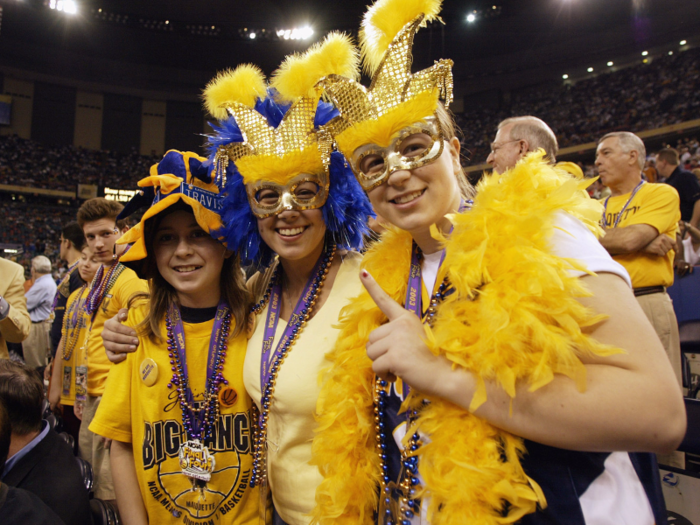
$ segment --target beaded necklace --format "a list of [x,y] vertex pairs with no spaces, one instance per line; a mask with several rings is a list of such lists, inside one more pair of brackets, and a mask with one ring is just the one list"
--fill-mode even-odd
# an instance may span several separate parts
[[87,298],[86,313],[94,318],[95,315],[106,294],[108,294],[121,274],[126,267],[118,262],[114,262],[105,276],[104,265],[101,265],[92,281],[90,291]]
[[260,405],[262,410],[256,420],[254,435],[253,468],[250,483],[251,487],[266,485],[267,475],[265,451],[267,442],[267,426],[277,377],[282,364],[298,339],[311,315],[331,266],[336,249],[336,245],[330,245],[320,257],[299,299],[273,355],[270,355],[278,321],[281,295],[281,264],[276,268],[265,295],[270,300],[261,361],[261,386],[262,396]]
[[[415,496],[419,485],[417,452],[423,443],[418,432],[413,432],[406,445],[401,451],[401,471],[397,488],[390,480],[387,461],[387,438],[393,435],[387,425],[386,405],[391,386],[386,381],[376,376],[374,390],[375,431],[378,438],[376,447],[381,470],[380,485],[379,517],[384,525],[410,525],[411,519],[420,510],[420,501]],[[421,279],[421,270],[422,252],[414,241],[412,248],[412,255],[405,304],[406,309],[422,318]],[[438,289],[431,297],[429,305],[422,321],[432,327],[439,303],[448,295],[450,286],[447,274]],[[406,428],[408,433],[418,417],[419,411],[409,409],[406,413]],[[395,488],[399,493],[398,506],[394,502],[392,495]],[[408,385],[404,384],[404,395],[408,395]],[[445,257],[444,251],[440,261],[440,267]],[[398,522],[394,521],[394,516],[398,516]]]
[[66,342],[64,346],[63,359],[69,361],[78,341],[80,332],[87,324],[83,315],[86,298],[83,294],[88,284],[84,284],[79,290],[77,298],[70,306],[64,317],[64,327],[66,335]]
[[172,303],[165,317],[166,325],[168,349],[173,376],[167,387],[176,389],[182,412],[182,419],[187,441],[181,445],[179,452],[179,463],[183,473],[193,481],[193,491],[197,481],[209,482],[215,465],[215,460],[204,443],[209,439],[218,419],[219,411],[218,395],[221,385],[228,385],[228,381],[223,376],[222,371],[224,367],[230,327],[231,312],[227,304],[223,300],[218,305],[211,336],[207,362],[207,378],[203,401],[197,407],[190,385],[185,349],[184,329],[179,307]]

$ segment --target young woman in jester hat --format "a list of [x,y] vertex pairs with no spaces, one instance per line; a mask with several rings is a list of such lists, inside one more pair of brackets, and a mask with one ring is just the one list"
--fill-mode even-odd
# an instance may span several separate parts
[[[216,77],[205,90],[206,108],[221,121],[210,138],[212,167],[215,177],[226,190],[221,235],[229,248],[239,250],[243,263],[259,270],[248,282],[255,298],[244,370],[245,386],[260,412],[255,442],[254,483],[260,486],[266,511],[268,487],[275,507],[262,518],[277,524],[308,525],[316,487],[321,480],[317,467],[309,464],[315,425],[314,415],[321,370],[330,364],[324,359],[339,334],[335,327],[343,307],[362,290],[359,278],[360,249],[372,210],[343,155],[332,151],[332,141],[324,126],[338,114],[330,105],[319,101],[320,91],[314,87],[318,80],[330,74],[350,75],[357,67],[357,52],[346,36],[333,34],[303,55],[288,58],[271,79],[269,92],[261,72],[256,67],[245,65]],[[116,351],[122,341],[117,323],[109,324],[115,331],[104,336],[118,345],[106,344]]]
[[112,440],[111,455],[114,483],[122,520],[125,524],[258,523],[258,493],[251,485],[252,453],[252,403],[245,391],[242,375],[246,344],[246,320],[251,303],[240,268],[238,256],[210,234],[221,227],[220,214],[223,198],[208,174],[205,159],[193,153],[171,150],[152,168],[150,176],[138,182],[143,191],[125,208],[126,214],[143,205],[149,205],[139,225],[132,229],[117,242],[133,244],[121,261],[149,281],[149,296],[131,298],[127,324],[138,332],[138,350],[112,368],[98,412],[89,429]]
[[440,1],[380,0],[369,9],[362,28],[363,56],[372,79],[371,88],[337,77],[324,80],[326,93],[340,111],[344,124],[333,127],[338,149],[345,154],[377,213],[392,226],[363,257],[361,279],[366,290],[344,310],[337,345],[329,358],[333,363],[318,399],[319,429],[313,444],[314,461],[325,476],[316,493],[315,523],[329,524],[504,524],[573,524],[666,523],[654,455],[639,451],[665,452],[674,449],[684,436],[685,418],[682,397],[658,338],[633,297],[628,276],[597,243],[601,206],[587,197],[581,181],[564,169],[544,164],[541,153],[529,156],[504,175],[493,174],[480,184],[471,210],[459,190],[459,143],[447,129],[451,124],[438,97],[451,101],[451,61],[441,60],[417,74],[411,74],[411,48],[416,30],[439,14]]

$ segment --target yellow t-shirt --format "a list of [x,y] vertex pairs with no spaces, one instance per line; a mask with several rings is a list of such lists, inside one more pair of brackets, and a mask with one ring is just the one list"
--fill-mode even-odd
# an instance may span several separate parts
[[88,332],[89,317],[85,311],[84,303],[89,291],[89,286],[83,286],[74,291],[67,300],[62,331],[62,339],[64,343],[63,358],[61,362],[62,370],[61,379],[62,377],[60,404],[65,405],[75,405],[75,370],[80,352]]
[[[136,471],[140,489],[150,524],[257,524],[259,499],[258,490],[249,487],[252,464],[252,450],[251,401],[245,392],[242,375],[247,336],[244,332],[229,340],[223,375],[229,382],[229,402],[220,404],[220,416],[211,442],[205,442],[215,461],[214,471],[204,490],[204,500],[198,491],[192,491],[192,482],[181,472],[178,456],[179,448],[185,437],[181,409],[175,388],[166,388],[173,376],[166,343],[159,344],[140,336],[138,349],[123,362],[115,365],[109,375],[106,388],[96,415],[89,428],[96,434],[133,445]],[[184,323],[186,355],[191,387],[196,400],[201,400],[205,389],[208,348],[213,324],[211,320],[203,323]],[[139,367],[148,357],[157,363],[156,383],[149,387],[141,379]],[[138,306],[130,309],[127,325],[136,326],[146,316],[147,306]],[[166,330],[164,320],[161,324],[161,333],[165,338]]]
[[[320,390],[319,378],[321,370],[330,366],[325,356],[335,345],[339,332],[337,328],[340,310],[363,291],[359,278],[361,256],[356,253],[347,253],[339,270],[330,294],[323,306],[312,319],[308,321],[299,339],[287,356],[278,375],[267,427],[268,442],[267,455],[268,478],[275,507],[281,518],[290,525],[307,525],[310,519],[307,515],[315,506],[315,492],[322,479],[317,467],[310,465],[312,440],[314,436],[316,404]],[[258,316],[255,330],[249,342],[244,368],[244,377],[246,389],[259,408],[261,399],[260,370],[265,321],[267,317],[267,308]],[[281,318],[277,327],[273,349],[277,344],[288,324]]]
[[[680,217],[680,203],[677,191],[667,184],[645,183],[639,190],[625,211],[617,227],[625,227],[638,224],[647,224],[653,227],[661,234],[666,234],[675,241]],[[653,286],[671,286],[674,280],[673,267],[674,250],[671,250],[663,257],[637,252],[621,255],[616,255],[612,258],[625,267],[629,274],[634,288]],[[630,197],[630,193],[609,198],[606,210],[606,221],[608,225],[613,225],[618,215]]]
[[103,394],[107,377],[112,365],[106,355],[101,335],[105,322],[117,314],[119,309],[127,307],[129,299],[135,294],[141,292],[148,292],[148,282],[139,278],[133,270],[125,267],[110,290],[105,295],[95,314],[89,333],[89,337],[87,345],[88,370],[87,387],[89,395],[96,397]]

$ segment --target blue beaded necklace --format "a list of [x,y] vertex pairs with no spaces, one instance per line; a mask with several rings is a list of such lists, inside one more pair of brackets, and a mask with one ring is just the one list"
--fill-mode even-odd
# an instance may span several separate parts
[[[386,408],[389,392],[391,387],[386,380],[377,377],[375,381],[374,396],[375,430],[378,437],[377,448],[381,467],[379,513],[380,522],[384,525],[411,525],[411,520],[420,509],[420,500],[415,497],[419,485],[417,452],[423,443],[418,432],[414,432],[401,452],[401,471],[398,488],[400,493],[398,506],[394,505],[392,497],[392,486],[387,463],[387,438],[392,435],[386,424],[387,419]],[[421,268],[422,252],[414,241],[405,304],[405,308],[421,317]],[[438,306],[448,294],[450,284],[446,275],[437,291],[431,296],[430,303],[423,320],[427,324],[432,327]],[[408,410],[406,414],[406,427],[409,432],[420,412],[416,410]],[[444,252],[439,265],[444,261]],[[394,516],[398,516],[398,521],[394,521]],[[423,404],[428,404],[424,399]]]

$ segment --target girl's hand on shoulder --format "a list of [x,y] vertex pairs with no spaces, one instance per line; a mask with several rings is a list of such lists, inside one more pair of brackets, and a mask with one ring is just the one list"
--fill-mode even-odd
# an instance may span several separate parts
[[389,322],[371,332],[366,348],[368,356],[373,362],[373,370],[380,378],[392,381],[399,377],[413,388],[425,394],[442,395],[451,371],[450,363],[443,357],[434,355],[425,343],[426,335],[422,322],[415,314],[405,309],[386,293],[366,270],[361,272],[361,281],[379,309],[387,316]]

